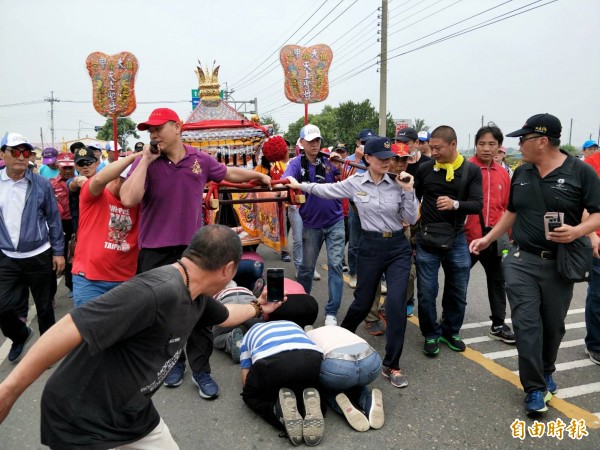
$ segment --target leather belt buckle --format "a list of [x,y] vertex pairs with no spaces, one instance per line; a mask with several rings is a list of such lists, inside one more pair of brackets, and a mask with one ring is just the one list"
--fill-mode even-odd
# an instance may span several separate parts
[[382,237],[385,238],[391,238],[393,234],[391,231],[385,231],[383,232],[382,233]]
[[550,251],[544,251],[540,252],[540,258],[544,260],[550,260],[555,259],[554,253]]

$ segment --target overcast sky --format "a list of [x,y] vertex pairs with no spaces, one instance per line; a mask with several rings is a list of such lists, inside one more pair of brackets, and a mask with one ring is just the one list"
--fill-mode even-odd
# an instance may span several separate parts
[[[307,45],[322,43],[332,46],[334,57],[330,72],[330,93],[327,101],[309,106],[310,112],[318,112],[326,104],[336,106],[341,102],[370,100],[377,108],[379,103],[379,76],[376,65],[355,76],[348,78],[379,59],[377,8],[382,2],[373,0],[263,0],[252,2],[237,0],[198,1],[116,0],[1,0],[0,53],[2,60],[0,75],[0,134],[9,131],[21,132],[34,142],[40,142],[40,127],[46,143],[50,143],[50,103],[43,101],[52,92],[61,102],[54,103],[55,143],[96,134],[90,128],[106,120],[93,109],[91,82],[84,63],[89,53],[99,51],[110,54],[128,50],[138,57],[139,65],[135,89],[138,106],[131,119],[141,123],[155,107],[170,106],[185,120],[191,112],[190,91],[198,85],[194,71],[198,60],[211,66],[215,59],[220,66],[220,82],[233,90],[236,101],[258,98],[259,114],[270,113],[284,128],[303,115],[303,105],[286,102],[283,89],[283,72],[278,60],[279,50],[285,43]],[[389,51],[387,109],[396,118],[424,118],[431,127],[447,123],[457,130],[460,148],[467,148],[482,120],[496,122],[506,134],[520,127],[527,117],[546,111],[559,117],[563,125],[563,143],[569,142],[569,123],[573,119],[572,144],[579,147],[590,135],[597,140],[600,121],[600,0],[521,1],[491,0],[393,0],[389,2]],[[398,55],[449,35],[544,4],[534,10],[394,58]],[[507,138],[505,145],[516,147],[516,139]]]

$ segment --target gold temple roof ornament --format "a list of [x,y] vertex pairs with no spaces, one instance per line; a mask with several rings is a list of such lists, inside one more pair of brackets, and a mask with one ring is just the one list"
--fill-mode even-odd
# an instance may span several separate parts
[[211,73],[206,65],[206,72],[202,70],[202,63],[198,60],[199,64],[195,72],[197,74],[199,85],[200,97],[202,102],[212,102],[220,100],[220,84],[218,80],[218,73],[220,66],[214,66],[216,61],[213,62],[213,69]]

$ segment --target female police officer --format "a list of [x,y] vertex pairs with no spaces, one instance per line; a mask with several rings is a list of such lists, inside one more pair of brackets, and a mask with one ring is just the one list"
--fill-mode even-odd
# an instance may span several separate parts
[[375,136],[368,139],[364,148],[365,159],[369,166],[366,172],[354,175],[341,182],[333,184],[298,183],[294,178],[288,178],[291,187],[325,198],[351,198],[356,204],[363,230],[358,253],[358,280],[353,301],[341,326],[353,332],[367,315],[373,303],[378,284],[384,272],[386,276],[388,289],[385,307],[387,320],[386,346],[382,374],[390,380],[392,385],[399,388],[407,386],[407,379],[399,368],[399,359],[402,353],[406,323],[406,292],[411,263],[411,247],[404,234],[402,222],[415,223],[418,217],[418,202],[413,191],[414,178],[404,171],[393,180],[387,172],[391,158],[396,155],[390,151],[391,144],[388,138]]

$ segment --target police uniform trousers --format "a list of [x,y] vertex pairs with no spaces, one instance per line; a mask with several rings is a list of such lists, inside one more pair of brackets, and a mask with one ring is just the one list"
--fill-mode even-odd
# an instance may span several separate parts
[[399,359],[402,353],[406,328],[407,288],[411,265],[412,249],[402,230],[391,233],[373,232],[363,230],[359,245],[357,261],[357,286],[354,292],[354,301],[350,306],[341,326],[355,333],[359,324],[366,318],[375,299],[375,295],[382,276],[385,272],[387,283],[387,293],[385,305],[385,310],[387,321],[385,356],[382,365],[395,369],[399,369]]

